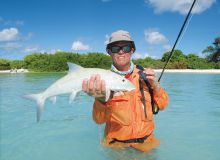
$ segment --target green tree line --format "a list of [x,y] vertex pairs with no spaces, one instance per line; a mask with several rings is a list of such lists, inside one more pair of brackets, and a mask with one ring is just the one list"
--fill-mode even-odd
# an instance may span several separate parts
[[23,60],[12,60],[0,59],[0,70],[14,69],[16,68],[18,69],[23,68],[27,69],[31,71],[42,72],[49,72],[54,71],[58,72],[67,71],[68,67],[66,62],[70,62],[75,63],[87,68],[101,68],[108,69],[111,64],[111,57],[106,55],[102,53],[93,53],[81,54],[69,52],[58,52],[54,54],[40,53],[36,53],[29,55],[25,56]]
[[[75,63],[87,68],[98,68],[109,69],[111,65],[112,61],[110,56],[106,54],[102,53],[91,53],[83,54],[68,52],[58,52],[54,54],[40,53],[36,53],[29,55],[25,56],[23,60],[12,60],[0,59],[0,70],[17,69],[23,68],[27,69],[31,71],[42,72],[54,72],[52,71],[58,72],[67,71],[68,69],[67,62]],[[220,37],[215,39],[213,43],[214,46],[209,46],[202,52],[206,55],[204,59],[195,54],[191,53],[186,55],[180,50],[175,50],[167,66],[167,69],[220,69]],[[168,59],[170,52],[163,53],[162,59],[154,59],[150,57],[147,57],[143,59],[137,59],[133,60],[134,63],[141,65],[144,67],[150,67],[155,69],[159,69],[163,68],[164,64]]]

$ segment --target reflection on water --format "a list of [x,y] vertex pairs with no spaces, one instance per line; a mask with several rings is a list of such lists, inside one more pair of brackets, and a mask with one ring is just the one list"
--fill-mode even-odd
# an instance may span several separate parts
[[81,92],[73,103],[69,104],[69,95],[64,95],[57,97],[57,102],[53,105],[50,101],[46,101],[41,123],[36,123],[36,103],[21,97],[26,94],[41,92],[57,80],[67,73],[41,73],[29,74],[0,74],[0,160],[47,159],[51,159],[55,160],[62,159],[66,160],[73,159],[80,159],[129,160],[174,160],[178,159],[203,160],[215,160],[220,159],[219,148],[220,136],[220,74],[196,74],[166,73],[161,81],[162,86],[166,89],[169,94],[170,102],[168,108],[164,111],[155,116],[156,127],[155,132],[156,137],[160,139],[162,145],[148,153],[143,153],[132,148],[122,149],[114,149],[106,148],[100,144],[103,135],[104,125],[99,126],[94,123],[92,119],[92,108],[93,98]]

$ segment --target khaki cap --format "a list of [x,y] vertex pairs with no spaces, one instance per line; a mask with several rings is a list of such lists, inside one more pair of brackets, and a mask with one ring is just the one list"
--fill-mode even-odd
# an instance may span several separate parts
[[108,46],[113,43],[115,42],[122,41],[128,41],[132,43],[134,49],[135,51],[135,45],[133,40],[130,35],[130,33],[124,30],[119,30],[117,31],[112,33],[107,44],[107,48],[105,49],[108,49]]

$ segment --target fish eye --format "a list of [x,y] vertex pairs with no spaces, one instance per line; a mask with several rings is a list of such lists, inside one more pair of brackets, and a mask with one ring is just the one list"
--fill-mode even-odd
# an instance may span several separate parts
[[122,79],[122,82],[125,82],[125,79]]

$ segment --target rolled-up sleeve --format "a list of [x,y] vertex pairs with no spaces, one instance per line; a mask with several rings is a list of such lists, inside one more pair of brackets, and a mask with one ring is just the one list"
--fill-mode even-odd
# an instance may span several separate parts
[[106,105],[100,102],[99,100],[95,99],[95,101],[93,105],[93,120],[98,124],[102,124],[106,122]]
[[153,94],[155,103],[158,107],[161,111],[162,110],[166,108],[168,104],[169,100],[168,94],[167,94],[165,90],[161,87],[158,91],[154,91]]

